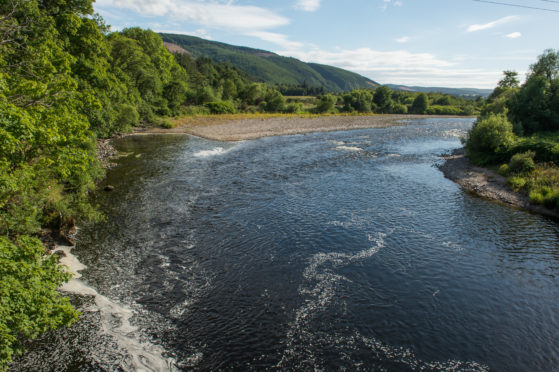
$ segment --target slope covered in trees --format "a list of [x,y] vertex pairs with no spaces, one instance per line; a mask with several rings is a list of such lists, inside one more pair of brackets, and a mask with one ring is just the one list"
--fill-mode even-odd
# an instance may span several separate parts
[[305,84],[310,87],[322,87],[325,91],[334,92],[349,91],[364,88],[374,88],[379,84],[358,74],[334,67],[310,63],[306,63],[294,58],[280,56],[272,52],[244,47],[230,45],[186,35],[168,34],[160,34],[165,42],[173,43],[185,49],[194,57],[207,57],[217,62],[228,62],[251,76],[257,81],[266,83],[273,86],[278,85],[296,86]]

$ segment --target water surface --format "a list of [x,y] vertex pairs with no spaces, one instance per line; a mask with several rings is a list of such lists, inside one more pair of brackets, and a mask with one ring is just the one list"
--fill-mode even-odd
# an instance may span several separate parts
[[104,297],[130,311],[130,323],[137,328],[126,334],[131,342],[117,342],[111,330],[122,326],[118,311],[100,314],[90,299],[77,297],[86,320],[68,330],[49,336],[48,342],[67,350],[63,353],[34,352],[19,362],[20,369],[115,370],[137,369],[142,362],[142,347],[167,361],[170,369],[218,370],[445,370],[552,371],[559,367],[559,228],[555,221],[468,195],[436,169],[441,154],[460,146],[459,138],[473,124],[471,119],[430,119],[413,121],[402,127],[276,137],[233,143],[214,142],[187,136],[141,136],[121,138],[116,146],[127,154],[108,175],[106,183],[116,186],[113,193],[100,192],[96,200],[109,218],[103,223],[82,227],[74,253],[86,267],[82,280]]

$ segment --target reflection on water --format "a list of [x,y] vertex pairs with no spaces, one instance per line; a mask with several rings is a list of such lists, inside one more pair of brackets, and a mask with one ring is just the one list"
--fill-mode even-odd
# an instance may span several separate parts
[[[559,282],[559,230],[555,221],[466,195],[436,169],[441,153],[460,146],[459,139],[471,125],[471,119],[430,119],[411,122],[404,127],[278,137],[233,143],[220,143],[187,136],[141,136],[119,139],[118,148],[127,154],[105,180],[116,188],[112,193],[98,193],[96,201],[107,214],[107,222],[82,227],[74,253],[85,266],[82,280],[101,296],[131,312],[130,324],[140,345],[154,345],[162,359],[171,361],[176,369],[295,370],[504,370],[508,371],[553,370],[559,363]],[[103,329],[105,322],[117,322],[97,315],[87,297],[73,297],[86,318],[73,328],[50,334],[33,345],[34,351],[18,361],[13,370],[129,370],[131,360],[147,358],[143,349],[128,350]]]

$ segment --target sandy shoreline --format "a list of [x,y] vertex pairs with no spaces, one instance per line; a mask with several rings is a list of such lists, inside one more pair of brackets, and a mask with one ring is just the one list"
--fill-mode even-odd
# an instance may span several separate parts
[[258,118],[245,118],[230,120],[221,120],[214,118],[178,119],[174,121],[175,127],[168,129],[155,127],[149,128],[139,128],[133,133],[135,134],[185,133],[212,140],[223,141],[234,141],[255,139],[272,136],[301,134],[315,132],[339,131],[356,129],[381,128],[404,125],[406,120],[422,119],[435,117],[440,118],[442,116],[412,115],[365,115],[363,116],[334,116],[300,117],[295,116]]
[[473,165],[465,156],[462,148],[449,155],[444,156],[445,163],[438,167],[447,178],[455,182],[468,192],[479,196],[483,198],[520,208],[536,213],[559,219],[559,214],[542,206],[530,204],[529,199],[526,195],[514,191],[506,184],[506,178],[490,170]]

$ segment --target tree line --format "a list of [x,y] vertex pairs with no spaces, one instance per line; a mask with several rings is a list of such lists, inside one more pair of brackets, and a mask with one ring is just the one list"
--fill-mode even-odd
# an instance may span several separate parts
[[527,194],[533,203],[542,204],[551,209],[559,209],[559,130],[559,50],[548,49],[531,65],[524,83],[520,84],[517,71],[504,71],[503,77],[489,97],[465,142],[466,153],[474,163],[486,166],[499,166],[499,173],[508,177],[508,183],[514,189]]

